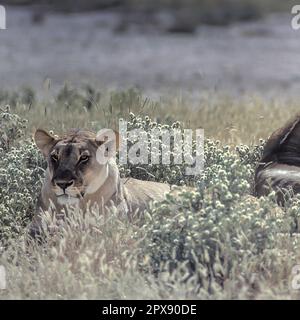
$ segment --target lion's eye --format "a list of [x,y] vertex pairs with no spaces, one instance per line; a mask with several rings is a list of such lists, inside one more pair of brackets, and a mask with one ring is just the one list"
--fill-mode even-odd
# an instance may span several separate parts
[[82,163],[87,162],[89,160],[89,156],[87,155],[83,155],[81,156],[79,161]]
[[51,156],[51,160],[55,162],[59,161],[58,160],[58,158],[57,154],[52,154]]

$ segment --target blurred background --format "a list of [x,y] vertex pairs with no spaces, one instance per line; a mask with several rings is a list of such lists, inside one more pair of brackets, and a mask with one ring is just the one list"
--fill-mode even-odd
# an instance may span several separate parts
[[47,85],[55,91],[66,84],[77,87],[90,85],[94,87],[110,89],[135,87],[152,96],[159,96],[163,94],[182,94],[186,92],[193,97],[208,91],[239,95],[255,93],[268,97],[276,95],[299,95],[300,73],[300,32],[291,29],[291,8],[295,1],[283,0],[172,0],[54,0],[50,1],[24,0],[10,0],[0,2],[6,7],[7,21],[7,30],[0,30],[0,90],[7,90],[29,87],[35,88],[40,95]]

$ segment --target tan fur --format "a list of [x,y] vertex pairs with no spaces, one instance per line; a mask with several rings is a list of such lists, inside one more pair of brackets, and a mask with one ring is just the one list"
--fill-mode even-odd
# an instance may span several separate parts
[[[68,204],[78,206],[84,210],[89,206],[98,205],[101,212],[112,205],[117,206],[121,212],[126,214],[130,217],[134,213],[140,213],[144,211],[151,201],[155,200],[159,201],[164,199],[166,193],[170,191],[169,185],[161,183],[147,181],[143,181],[131,178],[127,179],[121,179],[117,165],[113,157],[104,165],[99,164],[96,159],[96,151],[99,144],[94,133],[84,130],[74,130],[60,138],[55,138],[42,130],[38,130],[35,134],[35,140],[37,145],[43,153],[47,160],[48,164],[45,177],[34,218],[30,228],[32,235],[40,228],[44,211],[48,210],[51,203],[53,204],[57,212],[61,212]],[[90,157],[88,162],[81,173],[79,171],[78,180],[74,174],[74,182],[72,186],[68,187],[65,191],[69,196],[57,196],[63,192],[61,188],[55,185],[55,181],[64,182],[66,174],[72,175],[74,172],[68,172],[69,169],[75,168],[75,163],[80,160],[82,154],[89,154]],[[58,158],[58,162],[54,161],[51,157]],[[53,168],[56,164],[58,168]],[[53,176],[58,175],[57,179]],[[69,148],[70,154],[67,153]]]
[[261,161],[256,170],[255,177],[255,192],[256,196],[267,195],[271,190],[275,190],[278,202],[282,204],[284,203],[286,190],[287,192],[295,194],[300,192],[300,115],[298,115],[284,126],[273,133],[267,141]]

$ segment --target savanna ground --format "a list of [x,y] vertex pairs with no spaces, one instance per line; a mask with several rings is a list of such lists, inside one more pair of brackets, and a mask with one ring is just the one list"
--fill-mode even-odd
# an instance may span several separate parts
[[[168,24],[158,19],[155,5],[149,7],[146,1],[139,1],[141,12],[151,12],[156,18],[142,24],[129,14],[111,26],[111,16],[95,17],[44,16],[38,11],[29,22],[28,14],[18,10],[6,33],[1,34],[0,60],[1,64],[0,121],[0,262],[7,270],[7,290],[0,290],[0,298],[7,299],[138,299],[299,299],[299,291],[292,288],[294,266],[300,263],[299,242],[300,196],[287,200],[284,208],[279,208],[274,200],[274,194],[259,199],[252,197],[254,171],[262,152],[265,139],[277,128],[299,111],[298,95],[281,93],[296,93],[299,79],[296,66],[299,43],[285,17],[254,25],[228,27],[219,37],[220,29],[202,27],[202,23],[220,25],[262,17],[272,6],[272,11],[281,10],[282,1],[191,1],[189,12],[182,10],[183,0],[172,6],[169,1],[152,1],[172,11]],[[57,222],[51,212],[46,218],[48,224],[59,223],[60,227],[55,234],[47,235],[45,244],[38,244],[27,238],[26,228],[31,219],[44,174],[45,162],[33,143],[32,134],[39,127],[61,133],[73,127],[118,129],[119,118],[128,119],[130,128],[177,127],[197,129],[203,127],[205,134],[205,168],[202,175],[190,178],[184,174],[185,166],[149,166],[144,170],[132,165],[120,166],[121,176],[130,176],[183,186],[181,195],[175,198],[169,197],[162,203],[154,203],[144,215],[132,222],[112,209],[108,216],[99,215],[96,208],[85,214],[69,208],[65,221]],[[89,1],[91,6],[122,3],[128,12],[136,5],[136,1]],[[71,2],[52,1],[55,10],[75,11]],[[121,88],[139,85],[145,89],[106,89],[117,80]],[[211,11],[211,7],[220,7],[223,2],[228,10]],[[166,95],[160,90],[169,86],[174,89]],[[77,86],[61,85],[68,79]],[[194,191],[185,190],[184,185],[195,187]],[[34,86],[17,89],[24,83]],[[54,91],[48,78],[54,79]],[[191,19],[190,12],[197,15],[197,19]],[[192,21],[200,22],[200,33],[196,24]],[[53,25],[60,27],[53,33]],[[143,51],[135,50],[142,47],[148,48]],[[108,19],[109,28],[103,27]],[[136,34],[131,27],[140,29]],[[69,33],[79,27],[81,31]],[[21,3],[38,3],[32,0]],[[287,27],[280,28],[278,21]],[[153,30],[153,20],[158,36]],[[220,82],[221,90],[215,88]]]
[[[176,298],[222,299],[299,298],[299,292],[291,288],[293,266],[299,263],[298,227],[300,211],[298,198],[288,200],[284,209],[278,208],[272,196],[258,199],[250,197],[254,170],[260,156],[265,138],[287,118],[297,113],[298,101],[267,100],[256,97],[235,98],[210,96],[200,101],[198,107],[190,108],[183,99],[152,101],[134,89],[102,93],[64,88],[57,96],[54,102],[40,101],[35,98],[33,91],[28,90],[15,94],[7,93],[2,95],[0,176],[1,188],[0,220],[1,250],[0,264],[6,267],[8,279],[7,289],[0,292],[2,298],[67,298],[114,299],[133,298],[145,299]],[[28,241],[25,234],[26,226],[30,220],[40,186],[45,163],[31,140],[34,128],[42,127],[58,133],[75,126],[99,129],[103,127],[116,128],[116,121],[119,117],[129,120],[129,128],[140,127],[147,129],[160,124],[167,126],[178,126],[179,120],[183,128],[205,128],[205,169],[203,175],[189,179],[184,175],[184,165],[167,168],[162,166],[147,167],[148,174],[131,165],[121,168],[122,175],[132,176],[183,185],[192,185],[196,187],[196,191],[185,191],[177,198],[168,197],[165,202],[153,205],[144,217],[132,223],[125,217],[118,216],[114,210],[107,216],[98,215],[97,208],[85,215],[70,209],[65,222],[61,222],[60,229],[56,234],[48,237],[47,244],[41,245]],[[53,216],[49,214],[47,223],[53,223]]]

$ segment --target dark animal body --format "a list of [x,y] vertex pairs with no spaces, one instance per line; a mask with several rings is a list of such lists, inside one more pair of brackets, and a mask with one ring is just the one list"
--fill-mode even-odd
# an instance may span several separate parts
[[285,201],[286,197],[300,192],[300,115],[297,115],[294,119],[290,121],[284,126],[273,133],[268,140],[265,146],[262,158],[256,170],[255,177],[255,196],[261,196],[266,195],[273,189],[276,193],[276,198],[279,204],[283,205]]

